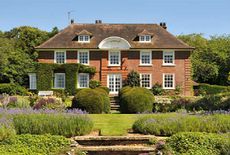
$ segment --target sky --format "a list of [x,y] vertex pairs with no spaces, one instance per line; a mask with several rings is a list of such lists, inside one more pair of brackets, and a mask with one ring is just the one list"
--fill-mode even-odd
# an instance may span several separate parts
[[166,22],[169,31],[175,35],[195,33],[203,33],[204,36],[217,35],[230,34],[230,0],[0,0],[0,31],[8,31],[15,27],[26,25],[36,27],[43,30],[50,31],[56,26],[60,29],[64,28],[69,25],[68,16],[68,12],[71,11],[70,17],[77,23],[94,23],[96,19],[100,19],[104,23],[155,23]]

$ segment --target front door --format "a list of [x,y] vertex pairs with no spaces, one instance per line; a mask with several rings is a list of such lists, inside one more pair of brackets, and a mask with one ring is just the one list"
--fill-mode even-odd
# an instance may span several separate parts
[[110,94],[118,94],[119,91],[122,86],[122,79],[121,74],[108,74],[107,81],[108,79],[107,85],[110,91]]

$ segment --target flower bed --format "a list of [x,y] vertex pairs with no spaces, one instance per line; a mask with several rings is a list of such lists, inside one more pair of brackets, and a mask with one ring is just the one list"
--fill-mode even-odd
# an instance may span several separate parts
[[155,114],[146,116],[139,119],[133,124],[133,130],[140,133],[147,134],[166,136],[170,136],[176,133],[181,132],[198,132],[219,133],[225,133],[230,131],[230,115],[221,114],[209,115],[196,115],[182,114],[178,114],[172,113],[174,114]]

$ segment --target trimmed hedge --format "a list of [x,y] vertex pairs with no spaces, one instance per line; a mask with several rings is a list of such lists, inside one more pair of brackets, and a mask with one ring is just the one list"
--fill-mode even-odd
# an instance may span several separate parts
[[19,85],[11,83],[1,83],[0,86],[0,94],[7,93],[5,94],[14,95],[27,95],[28,93],[28,91],[23,87]]
[[32,155],[36,155],[41,154],[39,155],[46,154],[59,154],[64,149],[70,145],[70,140],[62,136],[46,135],[34,135],[26,134],[24,135],[18,135],[14,138],[6,140],[7,141],[0,142],[0,154],[3,155],[16,154]]
[[104,112],[105,113],[109,113],[110,111],[110,102],[108,94],[105,89],[99,88],[92,89],[88,88],[84,88],[86,89],[79,90],[77,94],[75,96],[72,101],[72,108],[78,108],[82,110],[84,110],[90,113],[100,113]]
[[84,115],[79,115],[60,113],[52,114],[17,114],[13,115],[13,123],[17,134],[39,134],[37,135],[43,134],[62,135],[68,137],[83,135],[87,134],[91,131],[93,126],[93,122],[90,120],[88,116]]
[[[97,70],[93,67],[87,66],[80,64],[51,64],[39,63],[37,66],[36,70],[37,72],[37,89],[40,90],[51,90],[53,87],[53,81],[54,77],[53,76],[54,72],[63,72],[65,73],[66,81],[66,87],[65,92],[70,94],[71,95],[75,94],[75,93],[77,86],[77,74],[80,73],[87,73],[94,74],[96,71]],[[53,89],[53,91],[56,91],[56,89]]]
[[189,132],[187,133],[179,133],[172,136],[166,140],[166,147],[165,154],[169,153],[177,155],[181,154],[188,155],[194,154],[195,155],[202,155],[202,154],[206,155],[210,154],[211,155],[228,155],[230,152],[230,134],[215,134],[205,133],[193,132]]
[[230,115],[221,114],[211,115],[197,115],[181,114],[177,114],[173,113],[175,114],[155,114],[146,116],[139,119],[133,124],[133,130],[140,133],[164,136],[170,136],[179,132],[198,132],[219,133],[226,133],[230,131]]
[[120,104],[121,112],[124,113],[137,113],[148,112],[152,112],[154,99],[154,95],[148,89],[139,87],[123,87],[120,92],[119,94],[120,96]]
[[201,83],[203,84],[199,84],[199,92],[200,92],[206,95],[217,94],[219,93],[230,92],[230,86],[225,86],[215,85],[205,84]]

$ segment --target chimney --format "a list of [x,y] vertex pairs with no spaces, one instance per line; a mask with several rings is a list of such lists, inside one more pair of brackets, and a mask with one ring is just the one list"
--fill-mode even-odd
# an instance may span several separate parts
[[165,22],[161,22],[160,25],[162,28],[167,29],[167,26]]
[[102,20],[95,20],[95,24],[102,24]]
[[74,19],[71,19],[70,23],[73,24],[74,24]]

